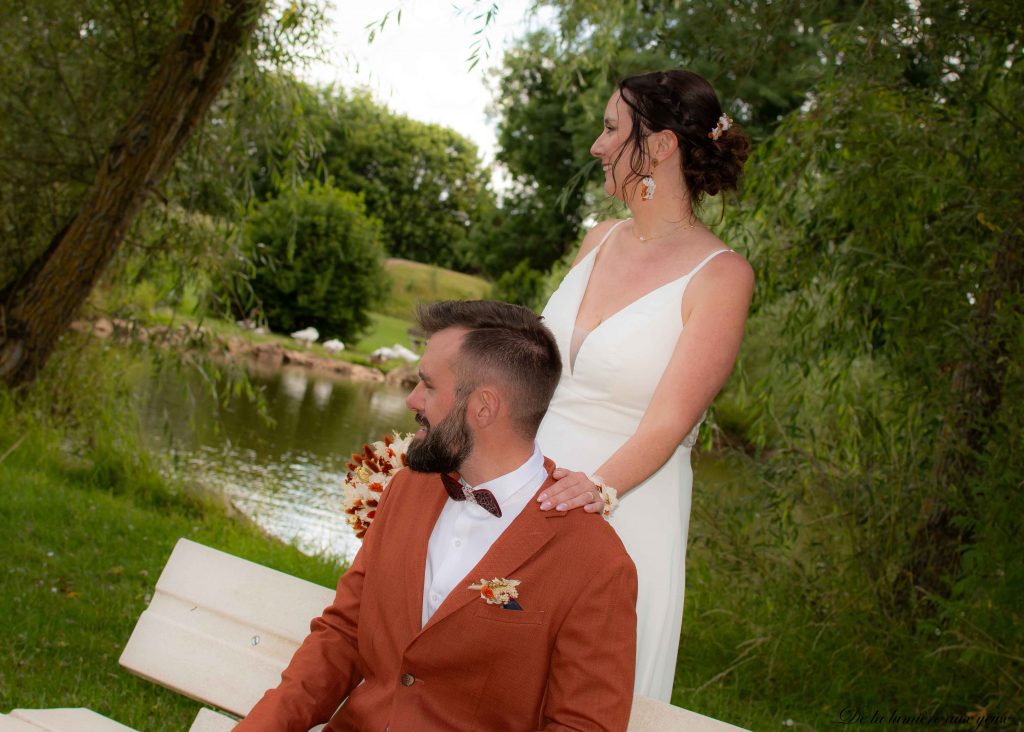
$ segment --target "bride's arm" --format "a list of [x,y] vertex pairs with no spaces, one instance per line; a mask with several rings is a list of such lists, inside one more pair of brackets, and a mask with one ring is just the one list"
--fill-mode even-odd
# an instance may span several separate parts
[[[604,462],[595,473],[607,485],[615,488],[620,496],[646,480],[664,464],[695,425],[727,379],[738,354],[753,288],[753,270],[741,256],[723,255],[713,260],[689,285],[683,304],[684,329],[635,434]],[[595,499],[597,489],[584,473],[560,469],[553,474],[558,480],[547,493],[539,496],[542,511],[552,508],[564,510],[585,506],[588,512],[597,512],[603,508],[603,503]]]

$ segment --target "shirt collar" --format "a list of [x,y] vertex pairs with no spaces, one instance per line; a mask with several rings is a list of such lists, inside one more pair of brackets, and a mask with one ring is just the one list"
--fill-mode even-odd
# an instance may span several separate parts
[[503,504],[524,488],[538,488],[543,481],[539,479],[541,475],[547,476],[544,464],[544,458],[539,446],[535,441],[533,454],[521,465],[512,471],[486,482],[470,487],[475,490],[484,489],[491,491],[499,505]]

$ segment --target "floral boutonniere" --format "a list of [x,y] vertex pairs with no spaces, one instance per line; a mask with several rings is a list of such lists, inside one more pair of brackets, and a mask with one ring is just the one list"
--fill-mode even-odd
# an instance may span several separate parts
[[515,601],[519,594],[517,588],[521,581],[513,579],[495,578],[491,580],[482,579],[477,583],[470,585],[467,589],[479,591],[482,599],[489,604],[501,605],[503,606],[512,605],[514,609],[520,609]]

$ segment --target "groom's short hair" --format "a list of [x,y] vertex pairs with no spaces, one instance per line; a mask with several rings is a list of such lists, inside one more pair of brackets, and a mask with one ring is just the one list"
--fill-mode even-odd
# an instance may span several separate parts
[[534,437],[560,378],[562,366],[557,344],[549,329],[542,323],[542,318],[527,308],[502,302],[482,300],[472,301],[452,301],[420,305],[417,310],[418,323],[428,336],[449,328],[460,328],[468,330],[462,342],[454,369],[460,390],[470,391],[487,378],[499,378],[509,390],[511,414],[521,433],[528,438]]

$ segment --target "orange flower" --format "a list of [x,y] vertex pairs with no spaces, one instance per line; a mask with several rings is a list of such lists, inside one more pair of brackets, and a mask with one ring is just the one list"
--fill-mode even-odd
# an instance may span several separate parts
[[478,583],[470,585],[467,589],[479,591],[482,598],[489,604],[503,605],[519,597],[517,587],[521,581],[513,579],[495,578],[490,580],[481,579]]

